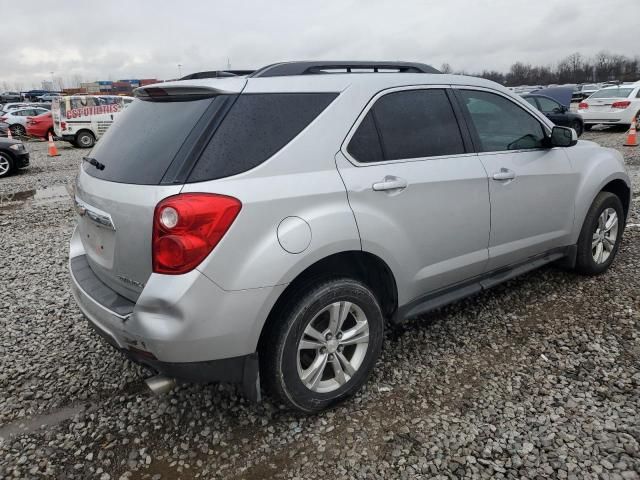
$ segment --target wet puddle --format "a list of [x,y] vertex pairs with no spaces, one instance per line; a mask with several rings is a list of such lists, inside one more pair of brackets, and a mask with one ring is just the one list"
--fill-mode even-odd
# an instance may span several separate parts
[[84,406],[80,405],[75,405],[62,408],[50,413],[41,415],[31,418],[17,420],[4,426],[0,426],[0,441],[5,441],[17,435],[32,433],[37,431],[42,428],[54,426],[63,422],[86,410]]
[[0,194],[0,210],[10,210],[24,207],[35,204],[42,204],[51,203],[69,200],[71,195],[70,192],[71,186],[55,186],[47,188],[27,190],[13,193],[4,193]]

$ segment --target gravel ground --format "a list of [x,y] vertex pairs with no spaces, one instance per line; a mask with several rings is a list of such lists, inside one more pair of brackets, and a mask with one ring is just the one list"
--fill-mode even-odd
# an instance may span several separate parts
[[[33,166],[21,174],[0,180],[0,237],[3,246],[0,281],[0,478],[153,479],[231,478],[244,479],[291,478],[481,478],[640,479],[640,235],[640,227],[628,228],[616,262],[608,273],[596,278],[585,278],[549,267],[389,331],[383,355],[366,389],[350,401],[322,415],[304,416],[284,411],[268,400],[258,405],[244,401],[230,385],[180,386],[165,396],[150,396],[142,386],[143,370],[125,360],[91,332],[72,300],[66,268],[68,240],[73,229],[73,213],[62,187],[72,179],[85,152],[59,144],[62,157],[46,158],[46,143],[29,143]],[[636,183],[630,223],[640,223],[640,148],[622,148],[623,132],[589,132],[583,137],[622,150]]]

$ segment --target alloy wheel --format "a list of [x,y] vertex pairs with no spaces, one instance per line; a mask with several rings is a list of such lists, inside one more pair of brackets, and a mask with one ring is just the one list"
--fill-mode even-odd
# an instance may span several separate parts
[[347,301],[340,301],[328,305],[312,318],[306,327],[298,345],[297,360],[298,375],[303,384],[310,390],[320,393],[327,393],[336,390],[348,382],[356,373],[364,361],[369,346],[369,324],[366,316],[362,309],[354,303]]
[[612,208],[606,208],[599,216],[595,231],[592,237],[592,255],[596,264],[603,264],[609,259],[617,241],[619,225],[618,216],[616,210]]
[[0,177],[1,177],[7,174],[9,170],[11,165],[9,160],[5,155],[0,153]]
[[13,135],[20,136],[24,136],[26,135],[26,131],[24,127],[21,124],[11,125],[10,129]]

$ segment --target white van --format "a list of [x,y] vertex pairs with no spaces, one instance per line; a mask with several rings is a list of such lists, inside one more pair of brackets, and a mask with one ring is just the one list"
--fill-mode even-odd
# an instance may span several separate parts
[[113,122],[115,118],[121,112],[133,101],[132,97],[105,95],[79,95],[55,98],[52,103],[53,128],[56,136],[80,148],[89,148],[93,146],[96,140],[102,136]]

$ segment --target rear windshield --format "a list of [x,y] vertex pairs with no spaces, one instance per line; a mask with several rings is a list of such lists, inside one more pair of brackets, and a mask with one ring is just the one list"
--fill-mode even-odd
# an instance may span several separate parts
[[632,88],[613,88],[611,89],[606,89],[600,90],[594,93],[590,98],[626,98],[630,95],[633,90]]
[[176,154],[195,125],[215,98],[177,102],[156,102],[135,100],[120,114],[88,156],[96,159],[106,167],[100,170],[84,162],[85,171],[92,176],[113,182],[154,185],[159,184]]

